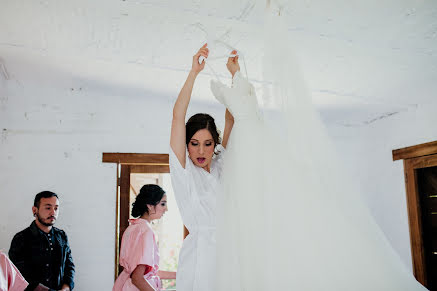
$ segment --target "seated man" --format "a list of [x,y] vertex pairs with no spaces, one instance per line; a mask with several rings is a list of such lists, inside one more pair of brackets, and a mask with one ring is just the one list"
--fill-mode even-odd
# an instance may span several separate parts
[[65,291],[73,289],[75,268],[72,258],[71,252],[65,232],[53,226],[57,218],[59,209],[59,202],[57,194],[49,191],[43,191],[36,195],[32,209],[35,219],[29,227],[18,233],[13,238],[9,252],[9,257],[29,283],[29,286],[25,290],[60,290]]

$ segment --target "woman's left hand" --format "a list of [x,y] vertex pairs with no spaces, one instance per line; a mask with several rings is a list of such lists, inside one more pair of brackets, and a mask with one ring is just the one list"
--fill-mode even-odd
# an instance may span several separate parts
[[[238,55],[234,57],[229,57],[226,65],[229,71],[232,75],[232,78],[238,70],[239,71],[240,71],[240,67],[238,61],[239,57]],[[236,55],[238,51],[234,50],[230,53]]]

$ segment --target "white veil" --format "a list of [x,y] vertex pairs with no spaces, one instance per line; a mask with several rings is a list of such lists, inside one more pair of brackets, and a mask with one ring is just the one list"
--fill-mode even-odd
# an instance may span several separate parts
[[[333,291],[351,290],[374,291],[425,290],[405,267],[373,219],[354,184],[341,169],[338,158],[314,107],[292,52],[281,17],[270,13],[265,23],[265,36],[263,66],[263,99],[264,119],[252,114],[251,120],[237,118],[226,152],[224,175],[224,196],[219,198],[217,211],[218,217],[217,243],[218,247],[217,291],[297,290],[314,291],[324,290]],[[229,100],[245,96],[237,96],[235,89],[224,91]],[[230,108],[234,116],[248,108],[238,107]],[[251,95],[253,90],[248,90],[247,94]]]

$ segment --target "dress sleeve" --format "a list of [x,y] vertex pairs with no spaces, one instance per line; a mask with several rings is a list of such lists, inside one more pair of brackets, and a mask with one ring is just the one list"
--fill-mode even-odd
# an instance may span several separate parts
[[217,154],[214,158],[214,162],[217,163],[217,166],[220,171],[223,167],[223,162],[226,151],[226,150],[220,143],[216,148],[216,152],[218,152],[218,156]]
[[153,267],[159,264],[155,260],[155,253],[159,251],[157,250],[156,249],[156,245],[153,231],[149,230],[148,229],[141,237],[139,241],[139,246],[137,247],[141,247],[142,251],[140,252],[141,256],[139,257],[137,265],[147,265]]
[[19,271],[6,255],[0,252],[0,272],[1,270],[0,279],[0,289],[7,288],[4,290],[17,291],[22,291],[28,286],[28,282],[24,278]]
[[187,153],[186,154],[186,163],[185,170],[182,166],[170,146],[169,161],[171,180],[173,188],[176,201],[182,218],[184,223],[188,228],[193,224],[195,220],[193,216],[195,212],[196,199],[195,198],[192,189],[190,189],[190,185],[189,181],[192,177],[188,174],[195,169],[192,168],[195,167],[192,162]]
[[240,120],[249,119],[254,117],[258,119],[260,116],[259,108],[254,87],[239,71],[234,75],[232,87],[228,87],[221,83],[213,80],[211,82],[211,89],[213,94],[219,102],[225,105],[227,109],[231,112],[236,122]]
[[171,147],[169,147],[169,162],[170,172],[173,178],[174,175],[176,179],[177,178],[180,178],[184,180],[187,174],[187,169],[189,161],[188,162],[189,157],[186,153],[186,164],[184,169],[176,156],[176,155]]
[[226,86],[222,83],[220,81],[212,80],[210,82],[210,87],[213,94],[216,99],[222,104],[226,106],[226,102],[225,100],[224,93],[226,89]]
[[123,267],[126,268],[129,273],[133,272],[138,265],[147,265],[153,267],[159,264],[155,260],[156,245],[154,239],[154,234],[152,230],[136,227],[127,233],[124,233],[128,236],[123,236],[122,246],[121,251],[120,257],[120,262]]

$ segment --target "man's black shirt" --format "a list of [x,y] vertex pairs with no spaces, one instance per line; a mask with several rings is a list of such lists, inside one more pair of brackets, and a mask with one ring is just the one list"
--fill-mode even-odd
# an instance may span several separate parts
[[63,284],[67,284],[72,291],[74,284],[74,279],[75,267],[73,262],[70,248],[68,242],[67,236],[63,230],[53,227],[49,233],[45,233],[39,229],[34,220],[29,227],[18,233],[13,238],[9,252],[9,257],[29,283],[29,285],[25,290],[34,290],[36,286],[40,283],[52,289],[59,290]]

